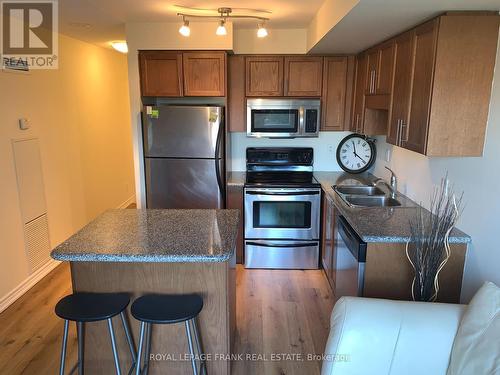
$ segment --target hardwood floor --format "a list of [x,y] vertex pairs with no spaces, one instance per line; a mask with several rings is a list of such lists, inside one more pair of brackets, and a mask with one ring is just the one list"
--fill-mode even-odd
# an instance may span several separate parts
[[[0,314],[0,374],[16,375],[21,374],[54,374],[58,373],[63,325],[63,321],[54,314],[54,306],[61,297],[71,293],[70,273],[68,264],[61,264],[7,309]],[[71,324],[68,340],[68,352],[67,363],[71,365],[76,362],[76,330],[74,324]]]
[[329,331],[329,321],[334,299],[327,281],[322,270],[303,271],[287,270],[245,270],[242,266],[238,266],[237,273],[237,334],[235,346],[235,353],[243,355],[244,360],[233,361],[233,373],[239,375],[251,374],[280,375],[301,374],[313,375],[320,373],[321,361],[309,360],[308,355],[323,354]]
[[[235,340],[235,353],[240,355],[242,360],[233,361],[232,374],[239,375],[287,375],[302,374],[312,375],[320,373],[321,361],[308,360],[308,355],[323,354],[329,330],[329,317],[335,301],[322,271],[254,270],[246,270],[238,264],[237,269],[237,332]],[[0,315],[0,374],[16,375],[21,374],[55,374],[58,370],[63,323],[53,312],[54,306],[61,297],[71,292],[70,274],[68,264],[61,264],[40,282]],[[70,325],[71,329],[68,344],[68,357],[67,362],[69,369],[76,360],[76,334],[74,325]]]

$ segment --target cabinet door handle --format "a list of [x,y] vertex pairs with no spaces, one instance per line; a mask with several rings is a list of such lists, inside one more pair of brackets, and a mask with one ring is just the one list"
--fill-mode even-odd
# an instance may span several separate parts
[[372,95],[375,91],[375,70],[372,70],[372,82],[370,90],[370,92]]
[[[404,141],[405,143],[408,142],[409,135],[408,132],[408,128],[404,121],[402,119],[401,122],[401,140],[402,144]],[[403,134],[403,130],[404,128],[404,132]],[[404,133],[404,137],[403,135]]]
[[373,94],[377,93],[376,92],[376,87],[377,71],[375,70],[373,70]]
[[400,120],[398,119],[396,123],[397,127],[396,140],[396,145],[399,146],[400,146]]

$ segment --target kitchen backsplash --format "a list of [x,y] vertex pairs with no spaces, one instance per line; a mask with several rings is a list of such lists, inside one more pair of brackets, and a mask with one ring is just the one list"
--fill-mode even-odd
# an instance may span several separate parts
[[248,138],[244,132],[238,132],[230,133],[231,139],[231,161],[229,168],[233,171],[245,171],[245,153],[247,147],[312,147],[314,150],[314,169],[318,171],[341,171],[336,160],[336,150],[340,140],[349,134],[349,132],[320,132],[318,138],[275,139],[261,138]]

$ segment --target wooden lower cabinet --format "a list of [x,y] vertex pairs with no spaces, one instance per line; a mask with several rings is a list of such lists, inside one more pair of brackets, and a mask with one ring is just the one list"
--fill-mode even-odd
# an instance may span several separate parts
[[[411,292],[411,288],[414,272],[406,256],[405,248],[407,244],[401,243],[368,243],[365,270],[364,293],[365,297],[405,300],[412,300]],[[460,299],[465,258],[467,248],[467,244],[450,244],[451,252],[451,257],[440,273],[439,280],[440,289],[438,294],[437,301],[445,303],[459,303]]]
[[244,194],[242,185],[227,184],[227,192],[226,205],[228,209],[236,209],[240,210],[240,217],[238,229],[238,233],[236,241],[236,262],[239,264],[244,264]]
[[322,230],[323,235],[322,240],[322,266],[329,283],[333,291],[335,290],[335,280],[334,276],[335,262],[334,246],[335,242],[335,207],[332,198],[325,194],[323,195],[323,207]]

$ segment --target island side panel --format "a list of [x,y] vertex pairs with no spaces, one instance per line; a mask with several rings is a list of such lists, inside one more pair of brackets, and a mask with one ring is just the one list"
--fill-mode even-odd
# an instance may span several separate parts
[[[366,297],[395,299],[402,300],[412,300],[411,293],[411,286],[414,275],[414,271],[406,256],[406,244],[402,243],[368,243],[365,270],[364,295]],[[451,255],[449,260],[440,273],[439,280],[440,290],[438,294],[437,302],[454,303],[460,303],[460,298],[462,282],[467,244],[450,244]]]
[[[212,356],[212,360],[207,362],[208,372],[215,374],[229,374],[229,361],[220,355],[230,355],[230,312],[235,303],[229,293],[233,282],[229,262],[205,263],[137,263],[103,262],[70,262],[74,292],[128,292],[132,300],[144,294],[153,293],[176,294],[198,293],[203,297],[204,306],[198,320],[204,352]],[[153,326],[152,345],[152,353],[155,359],[150,362],[150,374],[185,374],[191,371],[190,363],[184,356],[189,352],[184,324],[174,325],[157,325]],[[98,322],[87,325],[85,333],[85,365],[88,373],[97,374],[114,374],[114,368],[109,336],[106,323]],[[130,365],[130,355],[121,324],[120,319],[115,317],[113,321],[119,349],[119,354],[122,372],[127,372]],[[127,311],[136,346],[139,340],[139,324]],[[216,354],[220,359],[215,360]]]

